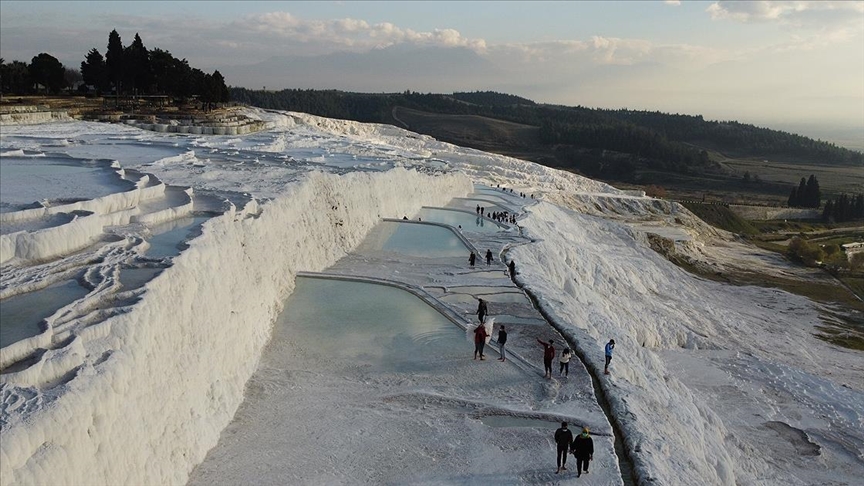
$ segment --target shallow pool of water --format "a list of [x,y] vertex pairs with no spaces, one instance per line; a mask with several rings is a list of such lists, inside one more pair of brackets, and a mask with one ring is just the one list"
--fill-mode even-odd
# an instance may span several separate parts
[[42,332],[43,320],[51,315],[61,308],[85,296],[89,291],[73,280],[56,284],[43,289],[3,299],[0,303],[0,348],[21,340],[34,336]]
[[141,287],[154,278],[164,270],[164,268],[121,268],[119,278],[123,291],[133,290]]
[[501,231],[507,229],[486,218],[480,217],[475,213],[471,213],[459,210],[423,207],[417,215],[425,221],[435,222],[450,225],[454,227],[462,226],[462,230],[476,232],[489,233]]
[[68,223],[74,219],[74,214],[70,213],[58,213],[35,219],[22,221],[4,222],[0,227],[0,234],[9,234],[21,231],[26,231],[30,232],[48,228],[55,227]]
[[212,216],[197,216],[193,217],[181,218],[164,224],[155,226],[151,229],[153,236],[146,239],[151,245],[145,255],[152,258],[175,257],[181,253],[183,244],[194,236],[204,222],[208,220]]
[[449,228],[433,225],[387,221],[382,221],[360,245],[360,251],[380,251],[393,252],[423,258],[463,257],[467,258],[470,252],[461,239]]
[[185,148],[177,147],[169,145],[137,140],[133,141],[120,141],[112,142],[101,139],[100,143],[87,143],[63,148],[65,152],[72,156],[77,157],[102,158],[107,157],[116,158],[124,166],[143,164],[169,157],[174,157],[189,151]]
[[0,180],[0,206],[4,212],[23,209],[39,201],[73,201],[95,198],[130,189],[135,185],[124,181],[108,166],[101,167],[75,159],[60,157],[0,157],[0,166],[2,173]]
[[285,308],[275,325],[294,342],[316,344],[304,347],[304,352],[312,363],[321,360],[351,362],[353,367],[360,365],[381,371],[430,371],[436,369],[442,357],[452,355],[455,348],[465,356],[470,347],[462,330],[419,298],[409,292],[389,286],[366,283],[307,277],[298,277],[295,290],[285,303]]

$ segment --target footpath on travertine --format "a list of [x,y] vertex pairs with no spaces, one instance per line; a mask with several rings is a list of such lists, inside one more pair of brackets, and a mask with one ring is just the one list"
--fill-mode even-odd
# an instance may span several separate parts
[[[557,483],[622,484],[610,426],[594,395],[591,377],[575,355],[566,377],[560,375],[557,355],[553,363],[553,378],[545,378],[542,364],[543,347],[536,340],[554,341],[558,356],[567,344],[534,307],[528,297],[511,280],[501,256],[510,247],[530,243],[519,231],[518,224],[505,224],[500,231],[474,231],[474,224],[455,228],[478,252],[474,268],[468,264],[468,249],[463,256],[432,258],[385,250],[369,242],[382,240],[378,227],[357,250],[326,270],[326,275],[387,280],[427,297],[427,301],[455,320],[461,334],[476,327],[478,298],[488,301],[489,318],[494,319],[493,339],[503,324],[508,331],[507,362],[499,362],[496,342],[486,345],[486,361],[473,360],[474,347],[467,335],[441,357],[434,374],[412,371],[376,373],[348,368],[329,373],[329,365],[311,362],[304,349],[316,344],[295,342],[290,329],[275,327],[258,369],[248,383],[244,403],[205,460],[192,473],[188,484],[334,484],[421,483],[462,484],[479,482],[541,484]],[[590,475],[577,479],[572,455],[566,471],[556,475],[553,435],[561,420],[568,420],[575,435],[583,425],[591,428],[596,448]],[[523,210],[534,201],[504,190],[476,185],[474,194],[451,201],[448,208],[470,216],[478,205],[524,216]],[[491,250],[494,260],[487,265],[486,250]],[[405,215],[417,223],[417,215]]]

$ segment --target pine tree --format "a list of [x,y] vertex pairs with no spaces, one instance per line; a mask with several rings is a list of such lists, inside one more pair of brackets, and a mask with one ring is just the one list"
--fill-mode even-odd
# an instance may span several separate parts
[[106,66],[109,78],[112,82],[117,95],[121,94],[122,88],[122,82],[125,73],[124,66],[124,50],[120,36],[116,30],[112,30],[109,34],[108,46],[105,57]]
[[805,207],[818,208],[821,203],[821,192],[819,186],[818,181],[812,173],[807,181],[804,196],[802,198],[801,205]]
[[136,33],[132,44],[125,48],[123,56],[124,62],[124,82],[127,87],[127,90],[141,94],[149,91],[152,77],[149,56],[149,54],[142,41],[138,33]]
[[797,205],[797,188],[793,187],[790,194],[787,202],[787,206],[790,207],[796,207]]
[[827,223],[829,223],[833,220],[834,216],[833,212],[834,210],[834,204],[833,200],[828,200],[825,205],[822,216],[822,220]]
[[802,207],[806,206],[806,179],[802,177],[799,184],[797,192],[796,202],[795,207]]
[[81,62],[81,72],[84,83],[95,87],[99,91],[106,89],[109,85],[107,74],[107,70],[104,59],[97,49],[93,48],[88,53],[84,61]]

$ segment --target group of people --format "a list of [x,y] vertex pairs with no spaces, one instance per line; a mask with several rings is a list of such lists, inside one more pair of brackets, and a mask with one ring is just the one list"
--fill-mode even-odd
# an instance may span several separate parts
[[514,224],[516,223],[516,218],[515,214],[510,214],[507,210],[502,212],[492,212],[490,216],[494,221],[507,223]]
[[[538,339],[537,341],[544,347],[544,377],[551,378],[552,376],[552,364],[556,355],[556,351],[554,345],[554,341],[550,339],[548,343],[545,342]],[[562,351],[559,360],[559,374],[563,376],[569,376],[569,363],[573,354],[570,349],[565,347]]]
[[556,459],[557,465],[556,475],[563,470],[567,470],[566,463],[568,454],[573,454],[577,463],[577,478],[583,473],[588,474],[589,463],[593,458],[594,447],[589,428],[583,427],[582,432],[574,438],[572,433],[568,428],[568,424],[565,420],[556,431],[554,437],[557,448],[557,455]]
[[[589,464],[593,457],[593,442],[588,427],[584,427],[581,433],[574,437],[566,422],[562,422],[561,428],[556,431],[554,437],[557,448],[557,474],[566,469],[567,454],[573,454],[577,462],[577,477],[588,473]],[[485,325],[488,309],[488,303],[481,298],[476,312],[479,322],[474,332],[474,340],[475,346],[474,359],[485,360],[484,352],[486,341],[490,336]],[[551,378],[553,371],[553,363],[557,355],[553,339],[546,342],[536,339],[543,347],[544,377]],[[573,352],[566,346],[558,357],[559,375],[569,377],[569,365]],[[498,331],[497,342],[499,349],[499,361],[506,362],[506,353],[507,331],[502,324]],[[515,223],[515,216],[505,211],[491,213],[487,216],[496,221]],[[608,374],[615,342],[613,338],[605,346],[605,360],[604,373]],[[511,280],[515,283],[515,263],[512,259],[507,266]],[[487,265],[491,265],[493,258],[492,250],[488,249],[485,255]],[[472,268],[476,262],[477,255],[472,251],[469,257],[469,264]],[[477,205],[476,211],[481,217],[485,215],[485,208]],[[519,195],[524,198],[528,195],[520,192]]]

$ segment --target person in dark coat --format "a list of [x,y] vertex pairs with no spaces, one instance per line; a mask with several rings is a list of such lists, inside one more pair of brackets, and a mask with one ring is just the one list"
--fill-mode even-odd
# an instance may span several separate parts
[[571,450],[577,462],[577,477],[581,476],[583,470],[587,475],[589,463],[593,458],[594,446],[588,427],[584,427],[581,434],[580,434],[572,441]]
[[556,462],[557,466],[556,475],[562,470],[567,470],[566,465],[567,456],[571,448],[573,437],[572,433],[568,428],[568,423],[564,421],[559,429],[556,430],[554,437],[557,448]]
[[477,313],[480,323],[485,322],[485,318],[488,313],[487,303],[483,299],[479,299]]
[[476,254],[473,252],[472,251],[469,257],[469,265],[472,267],[474,267],[476,259]]
[[508,266],[511,279],[515,284],[515,261],[511,260]]
[[490,249],[487,249],[486,256],[487,267],[489,264],[490,266],[493,259],[493,255]]
[[553,345],[553,340],[549,340],[548,344],[538,339],[536,340],[544,346],[544,368],[545,370],[544,377],[552,378],[552,362],[556,354],[555,349]]
[[506,361],[506,357],[505,346],[507,339],[507,333],[505,330],[505,326],[502,325],[499,330],[497,341],[499,346],[499,350],[500,356],[499,361]]

